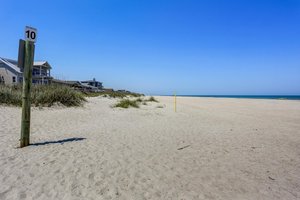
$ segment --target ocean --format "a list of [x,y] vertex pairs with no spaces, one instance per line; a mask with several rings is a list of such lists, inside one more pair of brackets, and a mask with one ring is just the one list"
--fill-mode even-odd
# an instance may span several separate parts
[[300,100],[300,95],[178,95],[176,96],[189,97],[205,97],[222,98],[237,98],[254,99],[270,99],[287,100]]

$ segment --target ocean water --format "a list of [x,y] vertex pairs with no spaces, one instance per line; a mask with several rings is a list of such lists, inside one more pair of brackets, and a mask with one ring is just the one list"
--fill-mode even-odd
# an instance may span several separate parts
[[254,99],[270,99],[287,100],[300,100],[300,95],[178,95],[176,96],[191,97],[205,97],[222,98],[237,98]]

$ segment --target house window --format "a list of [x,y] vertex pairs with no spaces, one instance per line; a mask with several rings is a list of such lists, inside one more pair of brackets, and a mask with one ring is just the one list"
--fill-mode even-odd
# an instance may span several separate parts
[[16,81],[16,77],[14,75],[12,78],[13,83],[17,82]]

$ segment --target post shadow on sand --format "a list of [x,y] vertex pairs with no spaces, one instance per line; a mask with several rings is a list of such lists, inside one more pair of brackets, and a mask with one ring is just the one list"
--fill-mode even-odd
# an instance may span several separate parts
[[37,146],[51,144],[63,144],[67,142],[73,142],[85,140],[87,138],[83,138],[73,137],[75,138],[70,138],[59,140],[54,141],[50,141],[35,143],[29,144],[32,146]]

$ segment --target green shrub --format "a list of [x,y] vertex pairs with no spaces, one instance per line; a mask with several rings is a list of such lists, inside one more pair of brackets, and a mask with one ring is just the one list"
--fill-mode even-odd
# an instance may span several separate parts
[[13,86],[11,87],[3,85],[0,85],[0,104],[6,104],[20,106],[22,105],[22,88],[17,86]]
[[89,97],[97,97],[102,95],[96,92],[80,92],[84,95],[82,96]]
[[152,102],[158,102],[158,100],[156,100],[152,95],[151,98],[150,96],[148,100],[145,101]]
[[133,97],[140,97],[145,95],[141,94],[128,92],[112,91],[104,91],[102,92],[88,92],[83,94],[87,97],[95,97],[99,96],[115,98]]
[[114,107],[128,108],[130,107],[139,108],[139,105],[137,101],[135,100],[123,99],[117,103]]
[[[82,103],[86,101],[82,93],[78,92],[71,88],[66,86],[54,85],[33,85],[31,91],[31,104],[38,106],[51,106],[56,103],[59,103],[66,106],[78,106],[82,105]],[[17,86],[0,86],[0,104],[6,104],[10,105],[21,106],[22,104],[22,89],[21,84]]]
[[136,101],[140,103],[143,102],[143,99],[139,98],[137,98]]
[[55,103],[60,103],[66,106],[78,106],[82,105],[83,102],[86,101],[83,95],[80,93],[69,87],[56,85],[37,85],[32,88],[32,103],[36,105],[37,106],[51,106]]

